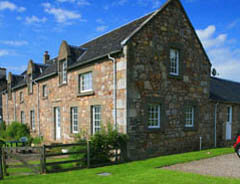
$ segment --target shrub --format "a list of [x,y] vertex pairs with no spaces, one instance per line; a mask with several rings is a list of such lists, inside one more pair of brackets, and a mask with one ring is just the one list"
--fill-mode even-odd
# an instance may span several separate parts
[[8,140],[18,140],[22,137],[26,137],[30,140],[31,140],[30,133],[30,131],[28,127],[27,126],[27,125],[16,122],[12,122],[9,126],[8,125],[6,129],[5,138]]
[[0,122],[0,139],[3,139],[3,141],[6,137],[6,127],[5,122]]
[[35,145],[41,145],[43,141],[43,137],[34,137],[31,142]]
[[[103,128],[101,132],[97,133],[93,136],[91,137],[90,142],[90,155],[91,165],[96,165],[110,163],[112,162],[112,151],[115,150],[121,149],[123,153],[124,152],[125,152],[127,141],[128,140],[127,135],[120,133],[116,130],[113,130],[112,126],[109,124],[107,128],[107,131]],[[85,165],[87,162],[87,154],[80,154],[78,155],[74,155],[72,156],[76,159],[85,158]],[[70,150],[71,151],[79,151],[83,149],[80,147],[75,147]],[[78,136],[76,142],[81,143],[79,142],[85,141],[80,137],[82,136]]]

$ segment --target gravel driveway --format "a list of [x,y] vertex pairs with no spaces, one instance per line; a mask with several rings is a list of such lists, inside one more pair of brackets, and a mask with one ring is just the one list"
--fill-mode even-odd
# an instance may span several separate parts
[[229,155],[225,155],[207,159],[196,161],[191,162],[183,164],[178,164],[171,166],[162,168],[162,169],[177,170],[185,172],[195,173],[203,175],[219,176],[224,177],[229,177],[240,178],[240,160],[236,154],[227,154]]

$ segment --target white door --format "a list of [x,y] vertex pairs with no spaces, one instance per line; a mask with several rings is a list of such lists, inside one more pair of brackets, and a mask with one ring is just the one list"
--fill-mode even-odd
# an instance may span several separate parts
[[57,140],[61,138],[61,123],[60,108],[59,107],[55,107],[54,109],[55,113],[54,111],[55,115],[55,130],[56,132],[55,131],[56,139]]
[[232,107],[230,106],[228,107],[227,108],[227,115],[226,130],[226,140],[231,140],[232,138]]

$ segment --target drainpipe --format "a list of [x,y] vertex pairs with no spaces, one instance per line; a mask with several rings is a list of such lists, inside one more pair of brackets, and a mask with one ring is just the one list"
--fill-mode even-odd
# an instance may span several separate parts
[[216,149],[217,145],[217,133],[216,129],[217,125],[217,113],[218,101],[215,105],[214,119],[214,146]]
[[116,67],[117,69],[116,64],[116,60],[115,58],[110,56],[110,54],[108,54],[108,57],[111,61],[112,59],[113,65],[113,106],[114,110],[113,108],[114,118],[114,127],[117,131],[118,126],[117,123],[117,89],[116,74],[117,74]]
[[14,104],[14,121],[16,122],[17,121],[16,114],[16,92],[14,92],[14,98],[13,96]]
[[38,93],[37,98],[37,112],[38,126],[38,136],[40,137],[41,136],[40,129],[40,98],[39,94],[40,96],[39,91],[39,83],[37,83],[34,79],[33,81],[35,85],[36,83],[37,87],[37,95]]
[[8,93],[6,93],[6,105],[7,119],[7,123],[9,126],[9,116],[8,103]]

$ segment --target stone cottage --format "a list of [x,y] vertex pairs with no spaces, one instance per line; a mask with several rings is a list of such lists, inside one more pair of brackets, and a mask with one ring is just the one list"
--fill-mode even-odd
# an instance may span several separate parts
[[125,133],[129,135],[128,152],[129,158],[134,160],[163,154],[183,152],[199,149],[200,137],[202,142],[202,147],[209,147],[225,145],[229,143],[239,128],[239,107],[240,98],[236,95],[240,88],[240,84],[229,81],[211,77],[211,64],[207,55],[180,1],[176,0],[168,0],[160,9],[95,39],[80,46],[71,46],[64,40],[60,46],[58,57],[51,59],[47,51],[43,57],[43,64],[39,64],[30,59],[27,70],[19,76],[9,73],[8,78],[7,89],[3,97],[3,117],[8,125],[13,121],[19,121],[27,124],[30,128],[33,136],[44,136],[44,141],[49,143],[58,142],[69,142],[73,141],[74,134],[80,133],[89,137],[97,132],[109,122],[120,132]]

